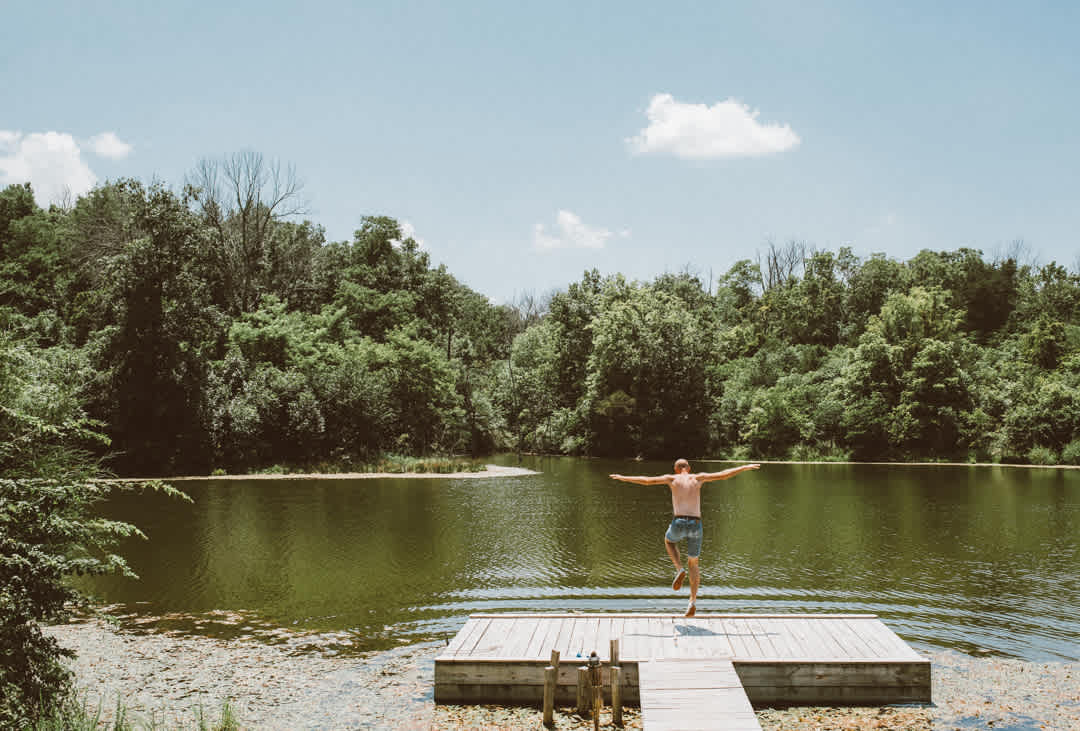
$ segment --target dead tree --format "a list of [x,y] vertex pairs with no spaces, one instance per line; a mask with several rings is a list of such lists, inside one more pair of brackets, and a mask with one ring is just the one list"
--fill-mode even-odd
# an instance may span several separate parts
[[266,161],[261,153],[244,151],[219,159],[202,158],[187,179],[188,189],[214,233],[215,255],[231,310],[235,313],[249,312],[257,306],[259,294],[258,284],[263,266],[268,243],[276,227],[286,219],[308,213],[308,207],[301,195],[303,184],[298,178],[292,165],[283,167],[278,160]]

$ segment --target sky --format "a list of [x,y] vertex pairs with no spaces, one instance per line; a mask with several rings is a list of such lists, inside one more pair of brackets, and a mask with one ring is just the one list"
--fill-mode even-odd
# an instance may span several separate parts
[[1080,4],[1070,2],[609,2],[182,2],[98,2],[11,3],[0,26],[0,185],[30,180],[42,205],[121,177],[163,181],[178,190],[197,161],[251,150],[293,166],[303,183],[311,220],[324,226],[329,240],[349,240],[365,215],[391,215],[457,278],[499,303],[564,288],[593,268],[641,280],[684,270],[713,281],[740,259],[753,259],[773,241],[905,259],[924,249],[980,248],[990,259],[1020,240],[1032,260],[1080,266]]

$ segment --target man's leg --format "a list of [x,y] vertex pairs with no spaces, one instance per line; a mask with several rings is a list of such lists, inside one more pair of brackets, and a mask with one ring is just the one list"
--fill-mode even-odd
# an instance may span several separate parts
[[700,583],[699,560],[703,536],[702,523],[697,521],[695,528],[687,538],[687,562],[690,579],[690,599],[685,616],[690,617],[694,616],[696,612],[696,599]]
[[665,538],[665,547],[672,562],[677,572],[683,568],[681,563],[679,550],[677,544]]
[[672,584],[672,589],[678,591],[681,587],[686,576],[686,573],[681,564],[678,545],[665,537],[665,547],[669,556],[676,570],[676,574]]
[[696,611],[696,599],[700,583],[699,564],[699,557],[688,557],[687,563],[690,581],[690,597],[686,616],[693,616]]

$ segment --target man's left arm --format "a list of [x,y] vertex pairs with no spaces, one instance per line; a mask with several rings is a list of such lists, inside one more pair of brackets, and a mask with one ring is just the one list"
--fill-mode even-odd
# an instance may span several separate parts
[[744,471],[751,470],[756,470],[760,468],[760,464],[754,464],[742,465],[719,472],[713,473],[701,473],[696,476],[699,482],[707,482],[728,479]]

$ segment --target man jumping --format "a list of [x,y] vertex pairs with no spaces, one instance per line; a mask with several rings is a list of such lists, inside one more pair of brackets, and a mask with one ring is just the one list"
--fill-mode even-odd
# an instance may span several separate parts
[[681,458],[674,463],[675,474],[650,477],[613,474],[609,475],[612,479],[644,485],[668,485],[671,491],[674,517],[665,534],[665,546],[677,572],[671,587],[676,591],[680,589],[687,574],[681,563],[677,541],[687,539],[687,562],[690,580],[690,598],[685,616],[692,617],[696,612],[696,599],[700,581],[699,558],[703,534],[701,516],[701,487],[706,482],[728,479],[743,471],[758,469],[760,464],[743,465],[715,473],[691,473],[688,461]]

